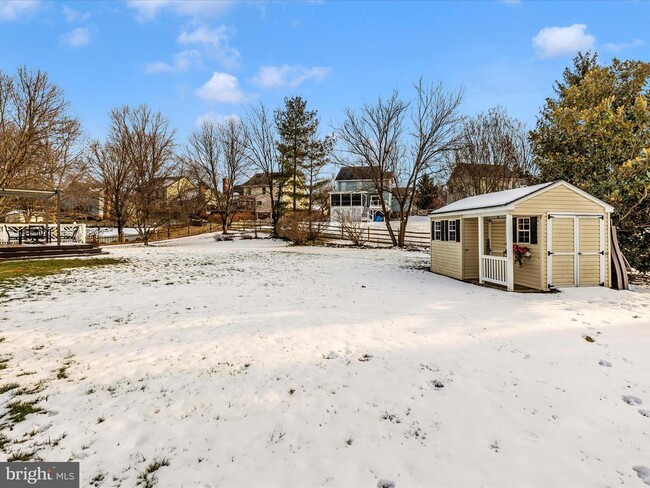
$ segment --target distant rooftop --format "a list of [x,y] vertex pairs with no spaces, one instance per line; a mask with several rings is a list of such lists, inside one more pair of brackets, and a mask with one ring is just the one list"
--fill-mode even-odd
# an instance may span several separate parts
[[[335,179],[335,181],[358,180],[372,180],[374,172],[372,168],[368,166],[347,166],[341,168],[338,174]],[[385,172],[385,178],[389,178],[392,177],[392,172]]]

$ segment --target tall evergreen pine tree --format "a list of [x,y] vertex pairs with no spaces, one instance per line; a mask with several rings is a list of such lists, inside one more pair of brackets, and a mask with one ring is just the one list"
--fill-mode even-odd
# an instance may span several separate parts
[[299,96],[285,98],[284,102],[285,106],[282,110],[278,109],[274,113],[277,131],[280,138],[277,146],[280,154],[280,166],[283,180],[288,191],[293,212],[297,210],[298,202],[305,197],[304,186],[305,176],[304,172],[307,166],[311,143],[317,131],[319,122],[316,111],[307,111],[307,102]]

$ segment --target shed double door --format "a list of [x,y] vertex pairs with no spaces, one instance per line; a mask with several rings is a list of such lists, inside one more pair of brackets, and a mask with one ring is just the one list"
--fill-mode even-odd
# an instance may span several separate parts
[[605,267],[604,254],[604,220],[602,215],[549,215],[547,234],[548,259],[547,263],[548,281],[549,285],[554,287],[593,286],[604,284]]

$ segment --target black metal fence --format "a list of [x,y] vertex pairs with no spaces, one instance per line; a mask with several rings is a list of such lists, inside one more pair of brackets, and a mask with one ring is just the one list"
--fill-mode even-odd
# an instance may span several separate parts
[[[210,223],[199,226],[186,225],[182,226],[170,226],[162,227],[157,229],[149,235],[149,242],[153,242],[191,236],[213,232],[221,230],[221,225]],[[139,234],[135,235],[131,234],[125,235],[122,242],[119,241],[117,234],[102,235],[98,227],[95,233],[93,228],[87,228],[86,243],[97,245],[106,245],[143,242],[143,239]]]

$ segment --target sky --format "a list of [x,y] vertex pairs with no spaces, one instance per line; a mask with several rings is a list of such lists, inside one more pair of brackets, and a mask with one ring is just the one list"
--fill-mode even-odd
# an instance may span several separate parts
[[462,113],[470,116],[499,105],[532,129],[545,98],[551,95],[553,85],[577,51],[594,50],[605,64],[614,57],[650,61],[649,2],[596,2],[478,1],[474,2],[306,1],[142,1],[84,2],[0,1],[0,71],[12,75],[20,65],[46,71],[53,82],[63,89],[72,113],[79,117],[88,136],[102,140],[106,133],[110,108],[145,103],[168,118],[180,144],[204,119],[218,121],[231,116],[243,116],[250,105],[262,102],[270,108],[280,107],[285,96],[301,95],[319,113],[323,135],[342,123],[346,107],[354,110],[397,89],[406,98],[412,94],[413,85],[421,76],[426,83],[442,82],[447,90],[463,89]]

